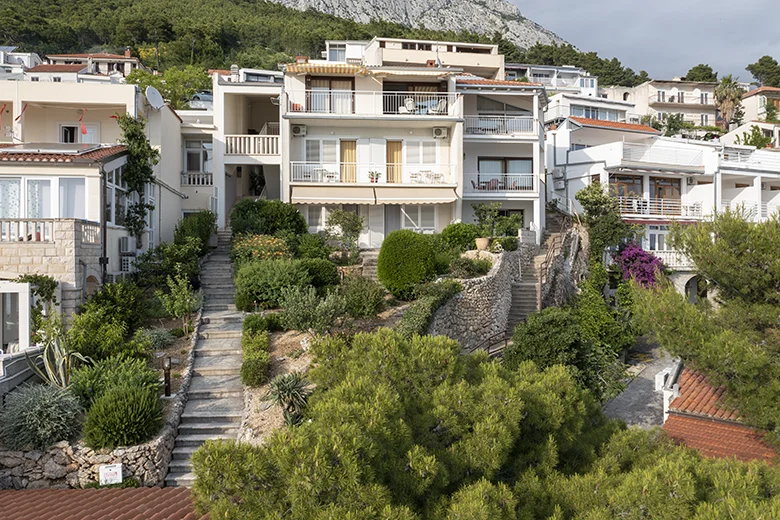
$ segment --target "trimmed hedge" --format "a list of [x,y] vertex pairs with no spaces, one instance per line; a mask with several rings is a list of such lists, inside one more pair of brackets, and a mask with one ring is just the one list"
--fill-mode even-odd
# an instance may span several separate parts
[[115,448],[119,446],[131,446],[148,441],[159,431],[162,424],[162,407],[156,391],[138,387],[119,386],[110,389],[103,395],[95,400],[87,413],[83,431],[86,444],[93,448]]
[[329,260],[316,258],[309,258],[300,260],[301,264],[307,271],[311,278],[311,282],[314,287],[320,288],[339,284],[340,280],[337,266]]
[[246,199],[234,204],[230,217],[231,228],[235,236],[247,233],[270,235],[274,235],[286,232],[291,232],[297,235],[307,234],[308,227],[305,219],[295,206],[278,200]]
[[263,260],[248,263],[240,267],[235,278],[236,294],[236,305],[239,310],[253,312],[256,305],[262,308],[274,308],[279,307],[282,289],[294,287],[305,287],[311,283],[311,276],[300,260]]
[[517,237],[503,237],[498,239],[499,242],[503,250],[508,252],[517,250],[519,246],[518,239]]
[[281,313],[268,313],[263,315],[259,314],[251,314],[245,317],[243,323],[243,330],[244,334],[257,334],[261,332],[273,332],[285,330],[282,321]]
[[246,385],[255,387],[264,385],[268,380],[270,375],[270,367],[271,361],[269,352],[270,344],[270,335],[266,332],[261,332],[254,334],[248,332],[244,332],[241,343],[243,352],[243,359],[240,374],[242,383]]
[[395,296],[402,299],[411,299],[414,287],[419,284],[433,279],[436,274],[434,262],[434,252],[429,239],[422,235],[410,230],[397,230],[390,233],[383,242],[378,258],[377,269],[378,278],[387,289]]
[[443,229],[441,233],[443,239],[452,247],[457,247],[460,251],[464,251],[475,248],[475,239],[479,237],[479,227],[475,224],[461,222],[459,223],[450,224]]

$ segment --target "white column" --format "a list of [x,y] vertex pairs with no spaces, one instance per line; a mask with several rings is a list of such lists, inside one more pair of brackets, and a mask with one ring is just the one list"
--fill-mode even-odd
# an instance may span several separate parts
[[226,102],[225,97],[225,93],[219,86],[218,79],[219,75],[215,74],[213,77],[213,108],[214,112],[213,117],[216,131],[213,135],[213,161],[212,165],[213,177],[213,184],[217,191],[218,228],[223,229],[226,227],[227,217],[225,181],[224,152],[225,154],[225,106]]
[[719,168],[715,171],[713,186],[714,184],[714,198],[712,208],[715,213],[720,213],[722,210],[722,182],[723,182],[721,169]]
[[463,122],[458,122],[454,127],[450,145],[450,175],[454,175],[454,181],[456,184],[456,198],[452,218],[458,220],[462,219],[463,196],[464,188],[464,147],[463,140],[464,126]]
[[762,183],[762,177],[759,175],[754,178],[752,190],[753,190],[753,195],[751,198],[755,204],[755,213],[753,217],[755,221],[761,221],[762,191],[761,187]]
[[536,225],[536,237],[535,237],[537,245],[541,244],[542,235],[543,231],[543,206],[539,198],[533,200],[533,220]]

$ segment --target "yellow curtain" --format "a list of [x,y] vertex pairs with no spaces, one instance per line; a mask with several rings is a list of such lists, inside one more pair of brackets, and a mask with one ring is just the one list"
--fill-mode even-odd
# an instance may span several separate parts
[[402,141],[387,141],[387,183],[402,183]]
[[356,161],[356,154],[357,144],[355,140],[342,140],[340,143],[341,158],[340,173],[340,182],[355,183],[356,181],[356,172],[357,168]]

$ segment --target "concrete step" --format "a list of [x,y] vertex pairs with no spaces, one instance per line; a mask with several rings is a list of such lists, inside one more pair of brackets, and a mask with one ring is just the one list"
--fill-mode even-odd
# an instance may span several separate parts
[[173,473],[169,472],[165,479],[165,487],[190,487],[194,486],[195,480],[195,474],[191,472],[181,473]]
[[240,369],[242,364],[242,355],[226,355],[224,356],[216,356],[196,357],[193,364],[193,372],[195,375],[206,376],[212,375],[216,376],[221,375],[232,375],[240,373]]
[[237,338],[241,338],[242,334],[241,330],[220,330],[212,329],[210,330],[202,331],[198,334],[199,339],[214,339]]
[[172,452],[172,460],[180,461],[181,460],[189,461],[193,453],[197,450],[197,446],[179,446],[174,448]]
[[214,302],[210,302],[206,301],[203,305],[203,311],[237,311],[235,303]]
[[[181,424],[178,431],[182,434],[182,430],[192,432],[184,427],[192,424],[207,425],[211,424],[215,425],[215,429],[224,430],[222,427],[225,423],[235,424],[236,429],[240,426],[243,414],[243,409],[229,412],[220,411],[208,412],[199,411],[195,412],[188,412],[186,408],[181,418]],[[215,400],[205,399],[198,399],[197,401],[208,402],[213,405]]]
[[175,448],[183,447],[192,448],[196,448],[198,447],[208,440],[230,440],[235,439],[235,435],[179,435],[175,440]]
[[220,347],[214,347],[212,348],[206,348],[200,349],[195,351],[195,357],[208,357],[217,356],[234,355],[238,356],[242,355],[242,348]]
[[190,461],[188,457],[187,459],[172,459],[169,464],[169,472],[180,473],[188,473],[192,472],[192,467]]
[[205,325],[208,324],[233,323],[242,323],[244,318],[244,314],[240,312],[235,312],[225,311],[223,312],[214,312],[204,313],[202,317],[201,323]]
[[182,422],[177,430],[178,435],[194,435],[217,436],[222,436],[226,435],[235,437],[238,433],[240,422],[220,421],[215,420],[210,422]]

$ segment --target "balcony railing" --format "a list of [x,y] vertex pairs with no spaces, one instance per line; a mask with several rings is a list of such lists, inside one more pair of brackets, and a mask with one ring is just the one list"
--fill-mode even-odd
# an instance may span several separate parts
[[694,265],[689,258],[679,251],[671,250],[652,250],[647,252],[649,252],[661,259],[665,266],[673,269],[688,268],[692,267]]
[[534,128],[534,118],[531,116],[496,116],[478,115],[476,116],[466,116],[464,132],[467,135],[481,136],[526,134],[535,135]]
[[55,223],[55,219],[0,219],[0,242],[50,243],[54,241]]
[[710,94],[706,96],[700,95],[696,95],[692,93],[678,93],[674,95],[667,92],[663,95],[657,93],[648,97],[648,102],[651,104],[674,104],[715,106],[714,99],[714,95]]
[[529,173],[527,174],[464,174],[464,192],[473,194],[488,193],[510,193],[535,192],[534,174]]
[[213,174],[210,172],[183,172],[181,175],[181,186],[213,186]]
[[722,166],[749,169],[761,170],[780,171],[780,156],[774,152],[766,151],[727,151],[722,154]]
[[415,165],[396,163],[385,164],[349,163],[290,162],[291,182],[323,183],[348,183],[367,184],[371,183],[386,184],[450,184],[454,182],[453,167],[445,164]]
[[623,159],[628,161],[653,163],[658,164],[670,164],[693,167],[703,167],[703,152],[700,150],[692,150],[668,146],[651,146],[623,143]]
[[678,217],[702,217],[702,203],[698,201],[689,202],[676,199],[662,199],[652,198],[648,199],[629,197],[618,197],[619,212],[623,215],[659,216]]
[[558,119],[564,119],[571,116],[606,121],[636,124],[641,124],[642,118],[641,114],[627,112],[617,111],[613,109],[609,112],[605,109],[600,110],[596,109],[586,112],[581,109],[573,111],[570,106],[559,106],[548,107],[544,115],[545,121],[550,121]]
[[752,201],[726,200],[722,200],[721,205],[722,209],[730,209],[731,211],[744,210],[747,214],[747,216],[753,218],[767,219],[777,213],[780,209],[780,202],[765,202],[759,203]]
[[286,91],[286,106],[288,114],[361,115],[444,116],[457,116],[458,109],[457,102],[460,94],[454,93],[422,92],[395,92],[331,90]]
[[279,154],[279,135],[225,135],[225,155],[274,156]]

